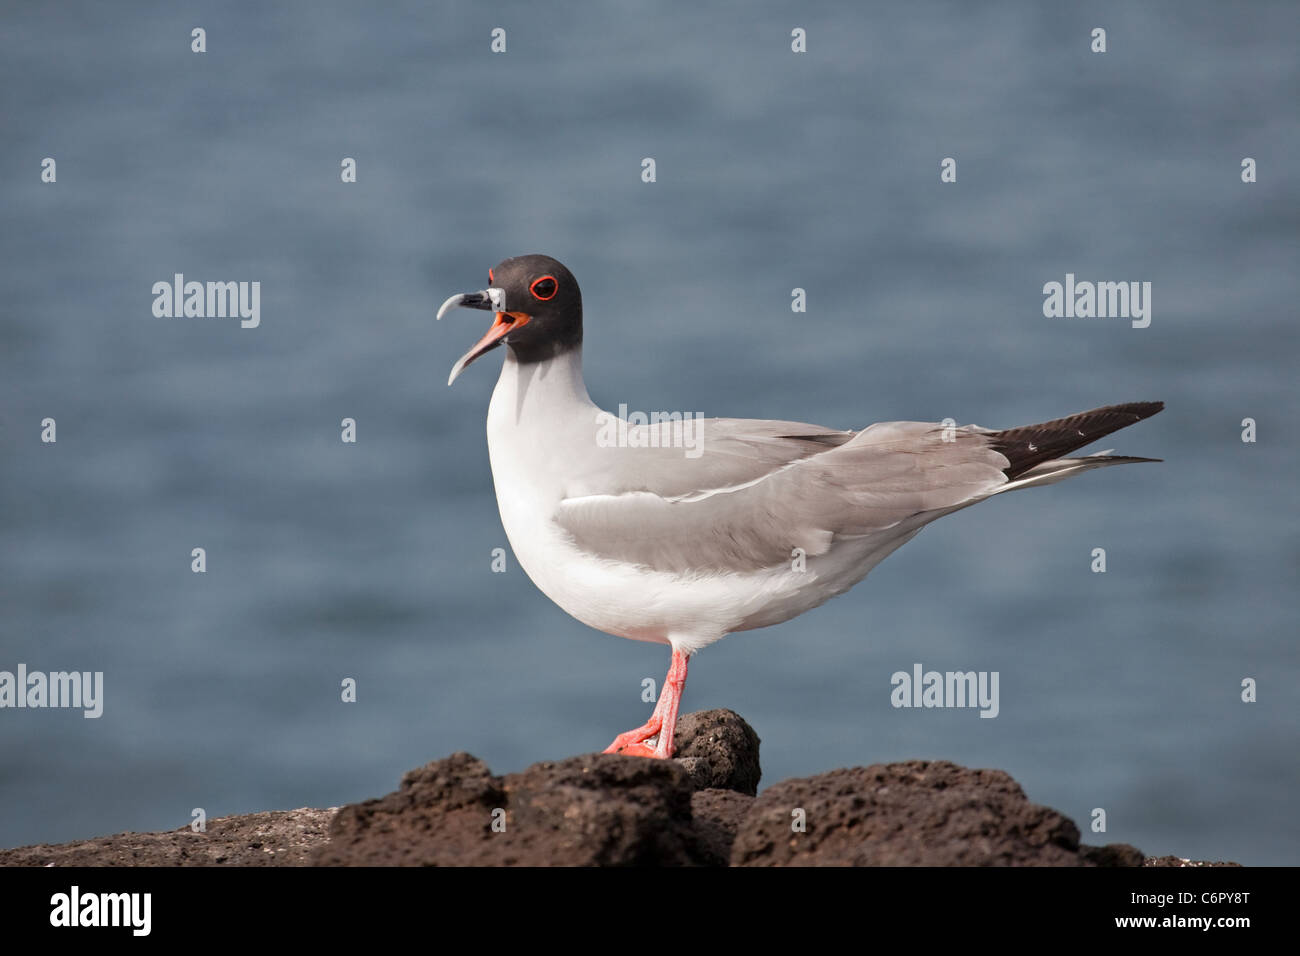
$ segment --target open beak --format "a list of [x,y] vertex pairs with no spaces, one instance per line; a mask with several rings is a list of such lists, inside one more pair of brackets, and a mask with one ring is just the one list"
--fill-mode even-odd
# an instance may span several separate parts
[[490,288],[481,292],[455,295],[446,300],[438,310],[436,318],[440,319],[451,309],[460,307],[495,311],[495,321],[484,336],[456,362],[451,371],[448,381],[449,387],[467,366],[484,354],[500,345],[509,333],[525,325],[532,317],[526,313],[505,311],[504,289]]

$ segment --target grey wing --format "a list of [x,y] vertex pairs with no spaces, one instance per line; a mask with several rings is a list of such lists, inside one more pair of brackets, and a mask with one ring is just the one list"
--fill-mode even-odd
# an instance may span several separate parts
[[589,461],[571,463],[573,471],[566,490],[569,497],[644,491],[666,497],[684,496],[758,479],[789,463],[811,457],[851,441],[856,433],[797,422],[735,419],[704,419],[631,426],[608,412],[600,412],[597,419],[596,440]]
[[[694,476],[709,476],[711,483],[683,481],[680,459],[661,459],[625,487],[586,491],[565,497],[553,518],[584,550],[602,557],[667,571],[709,573],[737,570],[752,571],[787,563],[796,546],[812,557],[828,552],[837,537],[884,532],[917,513],[941,513],[980,501],[1006,484],[1007,459],[991,447],[987,430],[972,426],[955,429],[932,423],[898,422],[877,424],[859,433],[811,433],[797,438],[774,433],[790,431],[790,423],[748,423],[731,420],[715,444],[706,442],[701,459],[716,457],[705,466],[689,470]],[[778,426],[747,436],[747,425]]]

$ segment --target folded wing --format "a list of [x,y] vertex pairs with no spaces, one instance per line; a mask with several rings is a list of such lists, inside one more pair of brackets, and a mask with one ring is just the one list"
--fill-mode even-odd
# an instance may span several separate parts
[[698,458],[691,462],[680,448],[621,449],[655,454],[622,454],[622,476],[602,490],[587,488],[562,500],[553,519],[589,554],[672,572],[754,571],[788,563],[795,547],[812,557],[829,551],[837,537],[884,532],[919,512],[950,510],[983,499],[1006,483],[1007,458],[991,448],[985,430],[972,426],[953,429],[935,423],[901,422],[877,424],[857,433],[831,431],[797,423],[715,420],[708,422]]
[[660,570],[703,574],[759,570],[787,563],[796,547],[810,557],[827,553],[840,537],[889,534],[914,516],[938,517],[1008,489],[1048,484],[1084,470],[1147,459],[1101,455],[1065,459],[1066,453],[1161,411],[1162,402],[1142,402],[1103,407],[1045,423],[998,431],[970,425],[959,428],[924,422],[882,422],[859,432],[832,430],[800,423],[726,419],[698,421],[693,447],[674,440],[674,424],[632,427],[627,436],[632,447],[607,447],[586,482],[578,478],[554,514],[554,521],[590,554]]

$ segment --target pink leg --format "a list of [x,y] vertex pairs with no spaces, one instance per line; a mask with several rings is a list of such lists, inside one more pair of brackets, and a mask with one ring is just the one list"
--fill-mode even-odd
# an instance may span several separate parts
[[[668,759],[673,755],[673,740],[680,702],[686,679],[689,655],[674,648],[670,666],[654,712],[647,723],[636,729],[619,735],[604,752]],[[658,737],[653,746],[648,745],[647,740]]]

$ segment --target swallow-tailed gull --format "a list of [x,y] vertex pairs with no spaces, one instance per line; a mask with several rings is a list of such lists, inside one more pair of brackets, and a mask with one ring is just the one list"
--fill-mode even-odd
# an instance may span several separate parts
[[884,422],[853,432],[788,421],[713,418],[631,423],[600,408],[589,397],[582,373],[583,312],[579,286],[567,267],[549,256],[529,255],[505,259],[489,271],[489,289],[447,298],[437,317],[458,306],[496,313],[489,331],[452,367],[450,385],[471,362],[504,343],[507,350],[486,418],[488,446],[500,517],[518,562],[541,591],[577,620],[612,635],[670,645],[672,662],[652,716],[643,726],[618,736],[606,751],[669,758],[690,655],[730,633],[782,623],[852,588],[877,564],[934,520],[1003,492],[1044,485],[1105,465],[1158,460],[1100,454],[1066,458],[1070,452],[1162,410],[1159,401],[1107,406],[1039,424],[1001,430],[927,422]]

